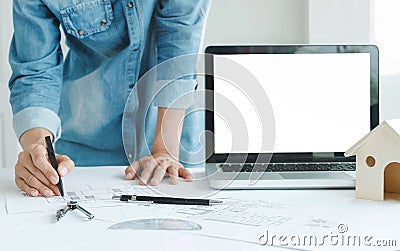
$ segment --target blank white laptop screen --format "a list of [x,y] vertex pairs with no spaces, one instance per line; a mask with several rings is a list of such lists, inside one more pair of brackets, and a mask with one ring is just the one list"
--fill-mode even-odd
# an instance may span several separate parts
[[[257,112],[262,112],[262,108],[254,108],[251,99],[242,92],[240,86],[244,83],[235,84],[220,78],[218,60],[214,60],[214,90],[218,95],[214,95],[214,131],[215,153],[263,153],[267,152],[284,153],[319,152],[344,152],[364,135],[370,131],[370,53],[322,53],[320,54],[252,54],[220,55],[216,56],[231,60],[241,65],[254,75],[264,90],[272,107],[275,120],[275,143],[273,149],[262,149],[262,133]],[[231,101],[241,113],[236,116],[242,116],[248,128],[243,128],[243,134],[247,134],[246,149],[239,147],[232,150],[232,135],[222,113],[228,111],[230,107],[221,107],[223,102],[218,102],[221,96]]]

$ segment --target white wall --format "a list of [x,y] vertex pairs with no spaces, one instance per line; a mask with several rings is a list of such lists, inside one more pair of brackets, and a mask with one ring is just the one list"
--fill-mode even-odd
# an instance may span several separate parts
[[398,0],[387,0],[383,1],[379,0],[309,0],[309,43],[356,43],[354,44],[370,43],[378,45],[380,50],[380,116],[381,120],[396,118],[400,118],[400,103],[399,99],[400,89],[400,52],[398,44],[400,40],[400,36],[398,32],[399,14],[399,5]]
[[8,62],[8,49],[12,34],[11,4],[12,0],[0,0],[0,23],[1,27],[0,32],[0,124],[0,167],[3,166],[11,167],[15,165],[17,157],[16,157],[19,150],[16,138],[12,128],[11,112],[11,108],[8,101],[9,96],[9,92],[7,84],[11,71]]
[[205,36],[205,46],[213,44],[257,44],[300,43],[306,43],[308,39],[307,28],[307,22],[308,0],[213,0],[208,19]]
[[400,118],[400,103],[399,99],[400,89],[400,34],[398,31],[398,25],[400,22],[399,8],[400,10],[400,1],[396,0],[376,0],[372,2],[375,6],[374,19],[374,41],[380,49],[380,68],[382,92],[381,93],[381,112],[381,119]]
[[309,43],[369,43],[372,37],[371,26],[372,22],[371,15],[372,13],[370,0],[309,0],[309,17],[308,21],[309,33]]

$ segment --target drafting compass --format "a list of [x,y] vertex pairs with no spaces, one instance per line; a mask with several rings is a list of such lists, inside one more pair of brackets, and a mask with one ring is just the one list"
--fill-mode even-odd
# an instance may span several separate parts
[[83,213],[88,217],[88,220],[92,220],[94,217],[94,215],[79,205],[77,201],[70,201],[68,202],[67,203],[67,207],[63,209],[58,210],[56,214],[56,218],[58,222],[62,217],[64,217],[65,216],[67,212],[77,209]]

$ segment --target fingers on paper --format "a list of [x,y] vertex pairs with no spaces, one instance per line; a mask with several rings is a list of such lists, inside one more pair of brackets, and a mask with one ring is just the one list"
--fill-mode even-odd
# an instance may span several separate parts
[[[55,195],[59,195],[59,191],[57,187],[47,178],[41,169],[40,169],[34,164],[31,153],[25,151],[20,153],[19,154],[17,163],[15,167],[15,174],[16,178],[15,182],[19,184],[19,188],[27,193],[32,196],[38,196],[39,190],[42,195],[47,197]],[[33,189],[29,189],[24,186],[20,179],[22,179],[24,183]],[[52,177],[53,181],[58,181],[58,177]],[[34,183],[36,186],[29,185]],[[44,185],[47,189],[42,188]],[[35,182],[36,179],[39,183]]]
[[189,170],[184,167],[180,162],[176,161],[174,163],[168,171],[170,178],[170,183],[173,184],[177,184],[178,182],[178,178],[181,177],[186,181],[191,182],[193,178]]
[[185,181],[191,182],[193,179],[193,177],[189,170],[185,168],[182,166],[178,171],[179,177],[181,177],[185,179]]
[[165,175],[167,170],[170,166],[171,165],[169,160],[168,160],[165,159],[158,162],[154,170],[153,176],[150,184],[154,186],[159,185]]
[[[192,176],[190,172],[186,169],[185,169],[181,163],[170,158],[160,157],[146,156],[134,162],[129,166],[125,170],[125,175],[126,179],[131,180],[135,179],[136,176],[140,179],[139,184],[144,185],[150,184],[154,186],[159,185],[167,173],[169,174],[169,182],[172,184],[179,184],[179,177],[183,177],[187,181],[192,181]],[[138,172],[141,171],[140,177]]]
[[167,171],[169,175],[169,183],[173,185],[177,185],[179,183],[178,179],[179,175],[179,171],[177,170],[180,168],[176,168],[176,164],[174,165],[169,167]]
[[138,161],[134,161],[136,162],[132,162],[125,170],[125,178],[128,180],[133,180],[137,176],[140,169],[140,166]]
[[34,166],[40,170],[50,182],[54,185],[58,183],[58,175],[50,163],[47,155],[47,151],[45,147],[41,145],[36,145],[29,153],[30,157],[26,156],[23,151],[22,154],[22,160],[27,163],[28,163],[30,158],[34,165]]
[[53,191],[39,180],[39,179],[32,175],[29,170],[17,164],[15,170],[15,181],[18,187],[22,190],[28,194],[32,196],[36,196],[40,195],[38,193],[45,197],[50,197],[55,195],[54,191]]
[[39,194],[38,190],[31,187],[26,184],[23,179],[19,178],[20,177],[15,177],[15,182],[18,188],[25,192],[28,195],[32,197],[36,197],[40,195]]
[[146,157],[139,159],[139,164],[142,170],[140,177],[140,182],[138,182],[142,185],[146,185],[150,179],[153,175],[155,169],[157,165],[157,163],[153,157],[147,156],[149,157]]
[[16,172],[21,173],[24,168],[28,169],[28,170],[31,174],[32,175],[39,179],[43,184],[49,185],[51,184],[49,180],[47,178],[41,171],[41,170],[36,167],[29,155],[29,153],[25,152],[21,152],[18,157],[18,159],[16,167]]

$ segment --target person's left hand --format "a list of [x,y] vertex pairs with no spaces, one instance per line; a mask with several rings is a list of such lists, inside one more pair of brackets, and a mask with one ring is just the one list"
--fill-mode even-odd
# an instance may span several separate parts
[[192,181],[192,176],[190,172],[178,161],[165,152],[156,152],[149,156],[143,157],[132,163],[125,170],[126,180],[132,180],[138,177],[140,181],[139,184],[144,185],[150,184],[154,186],[159,184],[167,173],[169,176],[169,182],[174,185],[178,184],[178,178],[181,177],[188,182]]

